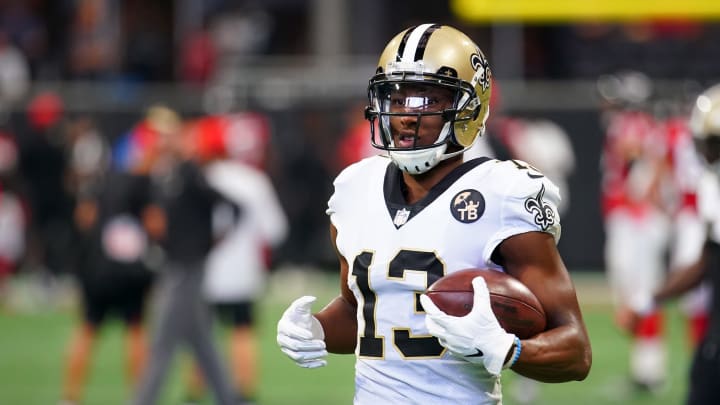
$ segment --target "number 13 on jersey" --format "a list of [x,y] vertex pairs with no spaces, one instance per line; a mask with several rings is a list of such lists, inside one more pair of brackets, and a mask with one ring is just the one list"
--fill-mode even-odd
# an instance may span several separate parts
[[[356,256],[353,262],[352,274],[356,279],[356,283],[363,300],[361,314],[365,328],[360,332],[358,356],[369,358],[385,358],[386,339],[392,339],[392,346],[404,357],[410,359],[423,359],[440,357],[444,350],[435,337],[427,335],[415,336],[407,325],[392,325],[392,337],[378,336],[375,314],[378,301],[383,299],[382,295],[378,295],[371,287],[369,269],[373,261],[373,253],[365,251]],[[397,282],[403,282],[408,271],[425,273],[425,289],[445,273],[444,266],[435,253],[422,251],[402,250],[390,261],[386,275],[387,279]],[[406,308],[395,308],[396,311],[413,310],[417,312],[424,312],[419,302],[419,296],[423,291],[407,290]]]

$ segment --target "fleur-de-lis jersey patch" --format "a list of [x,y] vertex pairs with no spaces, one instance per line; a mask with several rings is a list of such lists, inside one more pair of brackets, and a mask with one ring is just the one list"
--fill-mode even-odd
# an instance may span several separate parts
[[545,192],[544,183],[536,196],[528,198],[525,202],[525,208],[529,213],[533,215],[534,222],[544,231],[545,231],[551,226],[555,224],[555,213],[550,205],[545,203],[543,199]]

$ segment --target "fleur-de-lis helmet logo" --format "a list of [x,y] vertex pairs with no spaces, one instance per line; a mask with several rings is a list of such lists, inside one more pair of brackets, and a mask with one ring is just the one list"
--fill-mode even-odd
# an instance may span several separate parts
[[474,79],[474,81],[480,83],[484,93],[490,86],[490,78],[491,74],[490,71],[489,64],[485,58],[478,53],[472,53],[470,62],[472,67],[476,72]]

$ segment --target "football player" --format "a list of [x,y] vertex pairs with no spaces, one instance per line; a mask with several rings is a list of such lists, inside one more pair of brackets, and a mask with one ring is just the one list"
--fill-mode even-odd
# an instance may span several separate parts
[[[340,260],[341,294],[317,314],[310,311],[315,298],[307,295],[294,301],[279,320],[277,340],[281,350],[301,367],[312,368],[326,365],[326,353],[356,353],[355,403],[501,403],[500,373],[510,367],[516,372],[547,383],[585,379],[591,367],[591,346],[572,282],[555,245],[561,231],[557,207],[560,198],[557,187],[538,171],[523,162],[478,158],[463,163],[463,154],[484,131],[491,89],[491,72],[484,54],[468,36],[449,26],[425,23],[402,31],[389,42],[370,81],[366,117],[373,122],[372,144],[388,154],[369,158],[349,166],[336,178],[327,211],[331,220],[330,233]],[[522,340],[502,328],[490,310],[488,290],[482,278],[473,279],[475,306],[466,317],[452,317],[439,310],[423,293],[437,278],[472,266],[507,272],[527,285],[541,301],[548,318],[548,329],[533,338]]]
[[[601,158],[601,201],[605,235],[604,258],[607,276],[613,300],[619,310],[621,303],[630,300],[641,292],[650,293],[658,286],[666,269],[665,259],[668,245],[669,227],[668,215],[663,210],[664,200],[662,182],[666,177],[661,170],[667,151],[664,137],[655,118],[647,109],[647,99],[639,96],[633,98],[628,95],[622,101],[603,111],[607,125]],[[663,315],[660,310],[646,314],[632,338],[628,361],[630,378],[634,387],[642,391],[661,392],[667,378],[667,365],[665,349],[663,342]],[[647,78],[643,75],[629,74],[621,79],[629,87],[638,87]]]
[[[701,254],[705,239],[705,224],[698,211],[697,190],[704,169],[702,159],[694,145],[692,132],[689,127],[688,116],[676,113],[663,119],[660,124],[667,144],[667,152],[664,168],[668,173],[672,202],[669,211],[671,222],[669,246],[669,271],[682,270],[697,261]],[[688,337],[693,347],[702,341],[708,326],[708,312],[710,295],[710,289],[706,282],[684,295],[680,303],[680,307],[687,321]]]
[[720,392],[717,388],[717,383],[720,379],[720,309],[719,283],[720,275],[718,268],[720,264],[720,94],[720,84],[707,90],[697,98],[689,122],[698,152],[704,157],[705,169],[698,183],[697,193],[698,211],[706,226],[706,239],[700,259],[680,270],[672,272],[653,294],[638,295],[635,299],[628,302],[621,313],[620,324],[633,334],[641,326],[643,317],[647,314],[657,310],[659,304],[664,301],[681,295],[700,285],[704,280],[710,284],[712,292],[708,325],[700,343],[696,347],[690,374],[688,394],[686,405],[720,403]]

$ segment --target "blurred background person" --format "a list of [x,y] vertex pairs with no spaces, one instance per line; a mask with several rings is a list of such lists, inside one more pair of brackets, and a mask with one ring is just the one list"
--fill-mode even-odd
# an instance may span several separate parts
[[26,95],[31,83],[30,70],[26,55],[16,46],[12,42],[7,33],[4,29],[0,29],[0,121],[6,122],[9,118],[11,109],[21,102],[22,98]]
[[[603,117],[607,126],[601,161],[602,185],[601,194],[605,228],[605,256],[606,272],[617,310],[620,304],[656,289],[666,270],[665,259],[669,222],[664,210],[660,187],[662,176],[660,168],[666,152],[666,144],[657,129],[654,117],[648,110],[648,101],[652,90],[649,78],[640,72],[623,72],[617,75],[599,78],[600,92],[610,104]],[[634,334],[631,345],[629,363],[629,377],[635,388],[659,392],[663,387],[667,377],[666,353],[663,341],[663,319],[660,311],[654,311],[644,316]]]
[[[67,68],[72,77],[80,79],[96,79],[101,78],[110,79],[113,75],[117,75],[121,60],[121,53],[120,42],[122,38],[120,34],[120,22],[119,3],[109,0],[77,0],[71,18],[68,52],[68,64]],[[138,42],[135,46],[146,46]]]
[[[67,187],[71,194],[76,197],[92,190],[99,181],[107,172],[111,166],[116,169],[120,169],[120,162],[110,162],[111,150],[109,137],[100,131],[97,124],[92,116],[85,114],[77,114],[65,123],[64,134],[67,144],[68,174],[66,178]],[[136,161],[131,163],[137,165]]]
[[[272,253],[286,238],[288,231],[288,221],[271,180],[262,168],[266,162],[257,159],[264,156],[262,149],[265,143],[248,141],[248,145],[255,145],[255,152],[242,148],[234,156],[226,143],[229,137],[263,138],[253,131],[265,129],[261,126],[232,126],[223,131],[203,131],[203,117],[196,127],[196,136],[199,142],[199,153],[209,185],[233,203],[220,203],[214,210],[214,228],[219,242],[214,245],[208,257],[204,285],[204,294],[216,309],[217,319],[229,330],[227,353],[229,357],[234,387],[246,400],[254,400],[257,395],[259,376],[259,346],[256,335],[256,303],[266,293],[269,270],[272,264]],[[189,400],[198,403],[203,390],[197,377],[190,386]],[[244,156],[252,157],[249,161]]]
[[148,363],[133,402],[138,405],[155,405],[168,373],[176,351],[182,347],[191,351],[213,393],[216,403],[223,405],[237,403],[225,369],[213,341],[209,308],[203,295],[202,289],[206,260],[214,241],[212,230],[212,210],[223,198],[210,187],[196,160],[196,144],[191,132],[183,131],[181,118],[174,110],[162,105],[149,107],[146,120],[157,130],[156,154],[151,167],[151,186],[153,190],[153,203],[146,212],[145,221],[150,237],[159,244],[164,252],[164,260],[155,291],[156,305],[153,317],[152,341]]
[[8,295],[7,286],[7,281],[18,269],[24,257],[27,220],[22,197],[18,189],[16,168],[18,157],[17,147],[11,134],[0,132],[0,309],[4,309]]
[[27,127],[17,136],[20,155],[18,165],[21,181],[22,192],[26,195],[29,207],[29,217],[27,255],[24,265],[28,270],[43,278],[48,287],[52,284],[59,274],[66,272],[72,243],[72,194],[67,185],[66,180],[68,173],[67,144],[63,130],[65,116],[63,99],[56,93],[51,91],[44,91],[32,97],[27,106]]
[[61,405],[82,404],[84,388],[99,332],[109,319],[119,317],[125,324],[125,368],[130,388],[129,392],[133,392],[145,363],[147,349],[144,327],[146,301],[155,275],[151,266],[151,248],[143,223],[144,212],[150,203],[150,186],[148,158],[149,149],[127,162],[117,162],[109,169],[109,149],[101,140],[94,138],[97,134],[89,117],[78,117],[70,127],[70,137],[73,141],[72,168],[77,201],[74,212],[75,237],[73,270],[79,284],[81,295],[81,315],[67,344]]
[[[693,135],[689,127],[689,113],[679,100],[660,100],[655,112],[658,128],[667,145],[664,165],[660,166],[661,175],[665,180],[663,191],[666,210],[671,222],[670,238],[668,248],[668,267],[670,272],[679,271],[695,263],[700,259],[705,241],[706,227],[698,208],[698,186],[704,170],[703,161],[693,142]],[[708,326],[711,289],[708,283],[702,283],[699,287],[685,293],[680,302],[680,308],[687,321],[687,336],[689,344],[693,347],[701,342]]]
[[720,167],[720,85],[715,85],[701,94],[697,99],[690,118],[690,126],[698,150],[704,158],[705,168],[698,185],[698,205],[701,217],[706,225],[706,238],[701,257],[693,263],[673,272],[654,290],[648,293],[640,292],[632,301],[627,301],[619,319],[619,324],[631,333],[638,328],[643,316],[668,299],[678,297],[699,286],[704,281],[710,283],[713,292],[708,325],[706,332],[696,346],[689,375],[686,405],[712,404],[720,402],[720,392],[717,388],[717,383],[720,379],[720,300],[719,292],[720,270]]

